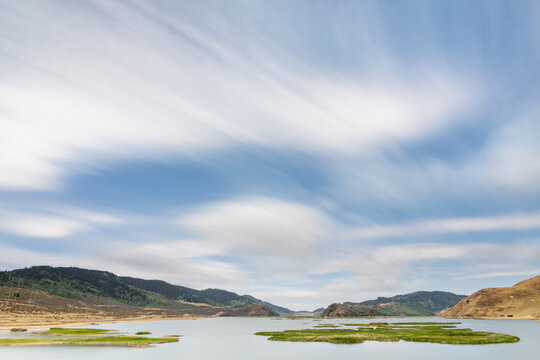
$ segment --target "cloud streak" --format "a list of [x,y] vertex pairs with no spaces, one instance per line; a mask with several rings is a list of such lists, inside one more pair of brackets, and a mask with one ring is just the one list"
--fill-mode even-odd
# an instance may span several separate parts
[[[284,148],[318,154],[356,155],[369,153],[386,146],[421,138],[448,126],[457,115],[473,107],[477,100],[474,81],[455,71],[410,70],[381,81],[368,75],[351,79],[338,74],[322,72],[311,64],[298,61],[292,54],[264,51],[264,39],[248,38],[230,25],[210,30],[188,17],[171,17],[163,10],[148,5],[130,6],[123,4],[95,3],[95,12],[85,13],[86,7],[76,4],[60,5],[53,2],[46,7],[37,3],[19,13],[16,4],[5,4],[5,34],[0,37],[0,46],[18,61],[3,60],[11,75],[0,78],[0,106],[3,110],[0,120],[0,187],[5,189],[34,190],[58,190],[64,177],[70,173],[95,169],[125,159],[152,159],[193,155],[198,152],[241,146]],[[237,39],[232,44],[228,36]]]
[[[485,280],[513,281],[538,268],[540,223],[539,202],[540,166],[538,88],[538,52],[529,45],[537,38],[538,23],[525,4],[509,16],[495,5],[459,6],[440,19],[441,4],[426,2],[413,7],[388,2],[328,4],[324,2],[230,2],[224,7],[212,2],[76,2],[27,0],[0,3],[0,261],[6,268],[42,264],[95,267],[127,275],[155,278],[193,287],[220,287],[303,308],[423,289],[466,291],[481,288]],[[465,12],[478,21],[462,23]]]
[[365,227],[350,231],[347,235],[352,238],[365,239],[370,239],[394,237],[406,237],[430,235],[481,232],[508,231],[514,231],[540,229],[540,213],[533,213],[529,214],[521,214],[483,217],[453,218],[427,220],[403,224],[396,224],[380,225]]
[[299,258],[318,251],[331,237],[335,230],[333,221],[325,214],[316,208],[296,203],[261,197],[248,197],[210,205],[191,212],[180,219],[179,224],[192,234],[212,243],[215,248],[229,249],[232,254],[236,253],[278,256],[290,256]]
[[24,212],[10,211],[0,211],[0,232],[19,236],[54,239],[67,238],[81,232],[90,231],[98,227],[119,225],[123,222],[121,219],[110,215],[91,211],[75,209],[64,209],[57,207],[56,211]]

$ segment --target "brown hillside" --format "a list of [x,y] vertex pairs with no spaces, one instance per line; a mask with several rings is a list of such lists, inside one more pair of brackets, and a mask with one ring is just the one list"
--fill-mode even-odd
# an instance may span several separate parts
[[261,304],[249,304],[235,307],[224,308],[224,310],[217,313],[212,316],[217,317],[240,316],[259,317],[270,317],[279,316],[279,314],[265,305]]
[[330,305],[321,313],[321,317],[351,317],[374,316],[379,316],[383,315],[383,314],[373,309],[372,306],[361,305],[359,304],[351,305],[339,304],[335,303]]
[[540,319],[540,276],[538,276],[523,281],[511,287],[491,288],[483,289],[462,300],[453,307],[443,312],[442,316],[448,318],[507,318],[530,319]]
[[78,325],[101,322],[142,321],[147,320],[184,319],[215,316],[279,316],[276,312],[262,304],[252,304],[233,307],[220,307],[203,304],[194,304],[178,301],[173,301],[164,308],[154,307],[139,307],[118,303],[114,301],[106,305],[100,305],[48,294],[40,291],[33,291],[22,288],[13,289],[5,287],[0,287],[0,329],[9,329],[14,327],[33,328],[56,326]]

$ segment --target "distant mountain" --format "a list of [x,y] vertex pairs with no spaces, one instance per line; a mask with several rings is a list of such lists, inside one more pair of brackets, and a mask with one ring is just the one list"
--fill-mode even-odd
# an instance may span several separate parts
[[441,316],[449,318],[510,318],[533,319],[540,319],[540,275],[518,283],[511,287],[491,288],[486,288],[474,293],[461,301],[453,307],[443,312]]
[[437,315],[443,310],[453,306],[466,297],[465,295],[457,295],[452,293],[439,291],[419,291],[417,292],[389,297],[380,297],[374,300],[363,301],[359,303],[347,302],[340,304],[333,304],[328,307],[322,312],[321,316],[337,317],[360,316],[430,316]]
[[[29,268],[0,272],[0,286],[40,290],[48,294],[83,301],[94,304],[113,304],[118,303],[142,307],[151,306],[168,308],[172,307],[179,308],[177,302],[182,302],[196,304],[203,304],[216,307],[230,307],[261,304],[284,313],[292,311],[263,301],[250,296],[241,296],[233,292],[217,289],[197,290],[172,284],[159,280],[148,280],[130,277],[121,277],[106,271],[90,270],[73,267],[34,266]],[[224,313],[229,315],[230,311]]]
[[291,310],[283,307],[278,306],[268,302],[260,300],[252,296],[248,295],[243,295],[243,297],[257,303],[265,305],[272,309],[281,315],[293,315],[297,313],[297,312]]
[[445,309],[452,307],[461,300],[467,296],[463,295],[457,295],[453,293],[440,291],[418,291],[412,293],[390,297],[379,297],[375,300],[370,300],[361,302],[362,305],[375,305],[377,309],[383,313],[390,312],[389,316],[397,314],[407,316],[436,315]]

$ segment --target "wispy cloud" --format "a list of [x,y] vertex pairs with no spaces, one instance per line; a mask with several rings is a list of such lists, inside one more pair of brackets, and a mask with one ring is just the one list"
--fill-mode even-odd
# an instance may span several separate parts
[[[213,2],[78,2],[30,1],[0,2],[0,263],[7,267],[45,264],[101,268],[123,274],[164,280],[193,287],[221,287],[300,307],[321,306],[326,302],[362,299],[422,289],[453,290],[480,288],[484,279],[510,281],[538,268],[540,164],[537,52],[531,44],[539,35],[534,6],[522,6],[518,16],[507,16],[493,4],[471,8],[454,4],[456,10],[434,23],[440,4],[425,2],[413,8],[388,2],[327,4],[232,1],[218,11]],[[480,21],[463,24],[461,14],[467,10]],[[450,30],[459,25],[473,37],[466,38]],[[214,184],[228,184],[216,192]]]
[[489,273],[475,274],[464,276],[456,277],[453,279],[458,280],[481,279],[491,278],[508,277],[525,277],[536,276],[540,275],[540,268],[536,268],[534,269],[514,271],[491,272]]
[[365,227],[350,231],[347,235],[353,238],[365,239],[374,238],[399,237],[408,237],[418,235],[443,234],[479,232],[531,230],[540,228],[540,213],[531,213],[529,214],[521,214],[485,217],[453,218],[424,220],[422,221],[403,224],[396,224],[380,225]]
[[75,209],[65,209],[58,207],[53,212],[49,211],[29,211],[21,212],[5,210],[0,211],[0,233],[5,233],[20,236],[39,238],[66,238],[78,233],[91,230],[96,227],[101,226],[108,226],[121,224],[122,220],[116,217],[106,214],[91,211]]
[[152,159],[175,156],[190,156],[197,151],[242,145],[292,149],[320,154],[364,154],[380,147],[420,138],[446,127],[456,115],[473,108],[478,100],[475,81],[465,74],[450,70],[410,69],[383,80],[367,76],[352,78],[321,71],[286,54],[265,50],[264,40],[247,37],[229,25],[211,30],[187,17],[169,17],[165,11],[146,5],[140,8],[123,4],[95,3],[96,12],[84,12],[88,7],[76,4],[53,4],[47,7],[36,4],[19,13],[15,4],[5,4],[5,33],[0,39],[0,46],[12,57],[3,61],[12,75],[0,81],[0,104],[3,110],[0,137],[0,187],[11,189],[57,190],[66,174],[108,165],[123,158]]
[[253,253],[261,255],[302,257],[320,250],[321,246],[330,239],[334,230],[334,223],[325,213],[315,208],[302,204],[262,197],[247,197],[209,205],[200,209],[196,209],[181,218],[179,224],[192,234],[199,237],[203,241],[210,242],[216,248],[228,249],[232,253]]

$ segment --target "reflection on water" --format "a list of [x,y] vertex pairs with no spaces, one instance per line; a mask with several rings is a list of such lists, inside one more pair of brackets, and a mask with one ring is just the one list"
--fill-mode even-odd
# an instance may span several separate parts
[[[290,329],[301,329],[320,324],[312,319],[282,320],[247,318],[216,318],[214,319],[108,324],[94,326],[98,328],[113,329],[128,333],[140,331],[150,331],[155,337],[172,334],[184,334],[179,343],[159,345],[153,348],[140,349],[107,347],[0,347],[0,359],[37,359],[50,360],[67,359],[129,360],[149,359],[215,360],[240,359],[274,360],[288,359],[303,360],[366,359],[405,360],[435,358],[439,360],[462,360],[505,359],[536,360],[540,359],[540,322],[530,320],[460,320],[463,327],[486,331],[507,333],[521,337],[520,343],[506,344],[466,346],[400,342],[392,343],[366,342],[362,344],[346,345],[339,345],[324,343],[299,343],[271,342],[262,337],[252,335],[258,331],[276,331]],[[399,318],[394,321],[434,321],[434,318]],[[11,334],[7,331],[0,331],[0,338],[29,336],[25,334]],[[353,322],[391,321],[395,319],[382,319],[357,320]],[[351,322],[351,319],[326,321],[334,324]],[[453,321],[444,319],[435,319],[435,321]]]

